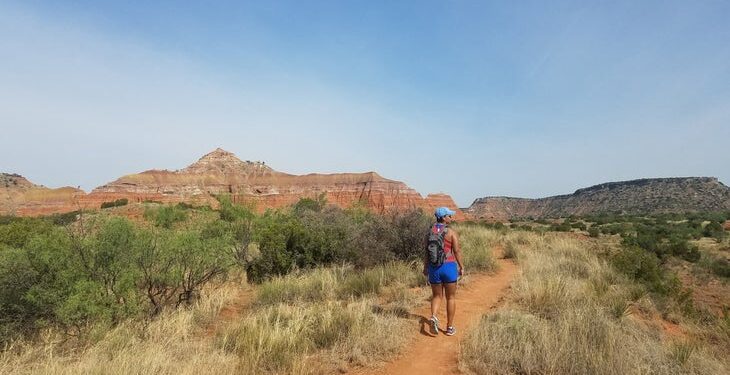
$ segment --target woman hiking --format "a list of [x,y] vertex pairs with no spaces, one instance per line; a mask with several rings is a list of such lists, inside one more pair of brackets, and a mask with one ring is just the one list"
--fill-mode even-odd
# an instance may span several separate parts
[[447,311],[447,323],[445,333],[448,337],[455,334],[454,322],[456,285],[458,279],[464,272],[458,236],[455,230],[447,227],[453,220],[455,212],[446,207],[440,207],[435,210],[436,223],[431,228],[428,236],[426,253],[423,273],[428,276],[428,280],[432,288],[431,315],[430,321],[432,333],[438,334],[440,321],[436,316],[445,293]]

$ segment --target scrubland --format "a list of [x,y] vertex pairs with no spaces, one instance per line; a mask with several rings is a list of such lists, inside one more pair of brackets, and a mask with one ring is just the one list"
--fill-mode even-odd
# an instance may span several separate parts
[[[107,284],[126,286],[124,298],[83,299],[105,291],[103,281],[79,267],[71,274],[60,268],[54,271],[77,284],[76,288],[57,290],[64,296],[43,315],[21,315],[32,310],[33,281],[52,288],[60,285],[38,277],[36,265],[53,264],[50,251],[57,249],[73,259],[75,249],[56,227],[36,221],[15,221],[0,230],[0,283],[5,286],[1,308],[28,318],[6,329],[28,334],[2,338],[5,346],[0,354],[0,373],[35,374],[176,374],[229,373],[311,374],[343,372],[362,367],[375,367],[401,353],[412,332],[413,307],[427,302],[430,292],[421,273],[420,247],[426,218],[417,213],[379,218],[357,209],[347,211],[325,208],[323,202],[308,200],[285,212],[274,212],[258,217],[241,207],[229,206],[219,212],[155,206],[145,214],[145,223],[102,221],[99,232],[82,243],[85,254],[105,255],[103,244],[115,244],[117,251],[129,246],[134,250],[102,270],[116,274],[118,266],[149,283]],[[730,342],[730,320],[727,315],[709,315],[692,300],[692,294],[654,253],[634,244],[639,236],[620,238],[612,234],[558,233],[466,224],[458,225],[468,274],[499,271],[493,249],[519,264],[520,271],[503,306],[485,315],[473,331],[461,333],[460,367],[468,373],[541,374],[727,373]],[[186,292],[180,266],[165,268],[166,264],[186,266],[199,259],[218,273],[191,287],[184,301],[173,298],[155,300],[156,304],[143,304],[147,285],[162,291]],[[706,259],[666,241],[655,247],[670,259]],[[167,272],[165,278],[151,278],[138,263]],[[715,249],[712,260],[725,253]],[[28,303],[18,307],[6,301]]]
[[[727,373],[728,336],[730,329],[727,319],[718,318],[703,322],[681,315],[681,293],[675,296],[664,296],[649,292],[646,285],[620,272],[614,262],[620,262],[622,249],[597,241],[563,234],[511,231],[504,234],[505,253],[517,261],[521,269],[520,277],[514,282],[513,293],[506,307],[484,316],[476,329],[468,334],[462,344],[462,368],[468,372],[484,374],[668,374],[676,373],[719,374]],[[715,343],[705,339],[713,335]],[[671,322],[664,319],[673,316],[675,321]]]

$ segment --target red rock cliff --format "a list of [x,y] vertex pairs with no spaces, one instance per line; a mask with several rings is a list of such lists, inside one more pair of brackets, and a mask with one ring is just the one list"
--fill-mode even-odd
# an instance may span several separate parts
[[155,170],[124,176],[112,182],[97,188],[81,199],[83,206],[96,209],[104,202],[125,198],[133,202],[156,201],[168,203],[185,202],[195,204],[209,204],[214,207],[218,204],[213,195],[220,194],[230,194],[236,202],[253,202],[258,211],[290,205],[302,198],[315,198],[321,194],[325,195],[327,201],[342,207],[348,207],[358,202],[377,212],[420,207],[428,212],[439,205],[445,205],[457,210],[457,218],[462,215],[451,198],[445,194],[430,195],[424,199],[418,192],[401,182],[384,178],[374,172],[358,173],[293,175],[276,171],[261,162],[242,161],[233,154],[221,149],[216,149],[188,167],[177,171]]

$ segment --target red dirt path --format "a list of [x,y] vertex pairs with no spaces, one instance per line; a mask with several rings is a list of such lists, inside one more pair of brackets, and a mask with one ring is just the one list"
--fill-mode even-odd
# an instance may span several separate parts
[[[500,269],[495,275],[479,274],[470,276],[471,280],[464,286],[460,286],[457,291],[455,325],[457,329],[456,335],[450,337],[445,335],[441,332],[435,336],[430,333],[427,319],[430,315],[430,303],[424,304],[411,313],[418,317],[413,321],[413,336],[405,351],[393,361],[388,363],[382,368],[355,372],[362,374],[412,374],[416,375],[429,374],[459,374],[458,361],[460,349],[460,341],[478,321],[481,316],[489,310],[498,306],[509,289],[510,284],[518,269],[514,263],[508,260],[499,259]],[[439,316],[445,323],[445,302],[442,306]]]

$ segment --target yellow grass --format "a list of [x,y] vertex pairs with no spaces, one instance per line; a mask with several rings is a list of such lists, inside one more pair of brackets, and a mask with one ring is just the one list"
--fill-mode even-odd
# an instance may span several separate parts
[[202,336],[201,329],[206,323],[212,321],[223,306],[231,303],[235,297],[238,287],[229,284],[227,287],[211,292],[208,297],[201,300],[191,309],[167,312],[148,325],[140,323],[125,323],[107,332],[102,332],[96,341],[92,336],[76,342],[64,342],[67,338],[58,333],[48,333],[43,343],[17,343],[0,355],[0,373],[25,374],[168,374],[172,375],[210,373],[234,373],[236,366],[236,356],[214,347]]
[[476,271],[483,271],[492,272],[498,270],[498,264],[493,254],[493,249],[500,244],[500,236],[499,232],[487,230],[478,226],[472,225],[460,225],[455,229],[458,231],[460,240],[464,265],[465,269],[469,272]]
[[462,345],[461,365],[466,372],[482,374],[700,374],[727,374],[727,365],[712,355],[709,350],[696,342],[678,342],[632,318],[630,305],[642,305],[646,309],[652,309],[643,289],[615,272],[606,262],[598,257],[591,243],[552,233],[541,235],[524,232],[510,232],[502,238],[506,245],[511,245],[523,271],[513,285],[514,294],[510,307],[485,315],[476,329],[467,336]]
[[[425,287],[425,278],[421,273],[422,262],[393,262],[365,270],[356,270],[347,265],[321,268],[277,278],[256,287],[230,281],[218,288],[204,291],[203,298],[191,308],[165,312],[150,322],[126,322],[112,329],[100,327],[89,329],[83,337],[70,338],[57,331],[49,331],[41,341],[15,343],[0,354],[0,374],[146,374],[195,375],[211,373],[280,373],[293,374],[330,373],[362,366],[373,366],[398,354],[409,338],[409,312],[414,306],[425,302],[430,293]],[[490,248],[498,244],[499,237],[493,233],[467,228],[459,228],[469,269],[494,269],[495,261]],[[254,288],[249,306],[222,322],[220,313],[225,306],[232,305],[240,297],[242,288]]]

